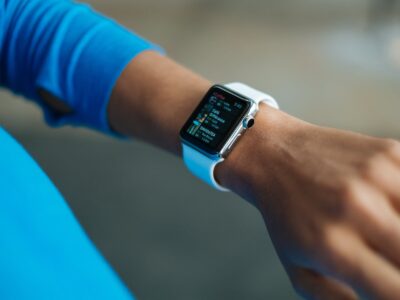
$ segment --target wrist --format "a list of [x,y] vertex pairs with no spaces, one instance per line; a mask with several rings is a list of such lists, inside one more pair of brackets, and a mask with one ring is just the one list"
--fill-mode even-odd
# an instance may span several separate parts
[[251,202],[257,206],[253,199],[258,199],[257,195],[258,187],[262,186],[264,192],[266,186],[271,187],[266,189],[272,193],[278,186],[277,178],[274,175],[276,170],[284,166],[284,161],[288,159],[287,155],[291,142],[299,129],[305,125],[306,123],[283,112],[275,109],[267,105],[261,105],[258,113],[255,119],[255,125],[242,136],[224,162],[218,165],[215,171],[217,180],[224,186]]

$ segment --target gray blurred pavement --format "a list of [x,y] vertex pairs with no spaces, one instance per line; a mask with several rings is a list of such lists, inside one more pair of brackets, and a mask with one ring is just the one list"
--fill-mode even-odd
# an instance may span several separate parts
[[[41,113],[35,105],[0,92],[0,121],[31,153],[54,181],[92,239],[139,299],[239,299],[297,299],[271,245],[261,218],[255,209],[234,195],[217,193],[192,177],[177,158],[137,141],[118,141],[84,129],[69,128],[51,129],[43,123]],[[389,22],[372,25],[368,23],[369,9],[365,1],[288,0],[284,1],[166,1],[90,0],[94,7],[165,47],[169,55],[200,73],[217,82],[236,80],[247,82],[276,96],[285,111],[311,122],[382,136],[399,137],[400,48],[398,23]]]

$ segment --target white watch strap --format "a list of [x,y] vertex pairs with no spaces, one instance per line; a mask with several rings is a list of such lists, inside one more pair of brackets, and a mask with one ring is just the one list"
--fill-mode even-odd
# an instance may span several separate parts
[[188,169],[196,176],[202,180],[215,188],[220,191],[230,191],[222,186],[215,180],[214,174],[214,170],[216,165],[224,160],[223,158],[219,158],[218,160],[214,160],[204,155],[195,149],[187,145],[183,144],[183,155],[184,161]]
[[[183,144],[183,157],[185,164],[190,171],[196,176],[216,189],[220,191],[229,191],[229,190],[220,185],[215,179],[214,174],[214,170],[217,164],[223,161],[225,158],[213,159],[204,155],[195,149],[187,145]],[[231,90],[252,100],[258,104],[261,102],[264,102],[269,105],[279,110],[278,102],[269,95],[257,90],[250,87],[242,83],[235,82],[224,85],[226,87]]]
[[232,83],[226,84],[224,86],[246,97],[251,99],[258,104],[261,102],[264,102],[272,107],[279,109],[279,106],[276,100],[269,95],[255,89],[249,86],[242,83],[236,82]]

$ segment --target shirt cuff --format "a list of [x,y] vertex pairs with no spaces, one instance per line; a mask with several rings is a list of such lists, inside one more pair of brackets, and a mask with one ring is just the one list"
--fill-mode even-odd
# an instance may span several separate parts
[[60,126],[65,124],[76,125],[84,125],[104,132],[113,134],[108,121],[107,110],[111,94],[117,80],[130,61],[140,53],[151,50],[163,53],[161,48],[124,28],[115,22],[96,13],[86,6],[80,5],[74,5],[80,12],[67,14],[64,18],[63,24],[59,26],[58,38],[54,38],[54,43],[42,72],[39,76],[37,85],[68,104],[72,109],[73,113],[62,115],[55,112],[47,106],[43,105],[46,121],[53,126]]

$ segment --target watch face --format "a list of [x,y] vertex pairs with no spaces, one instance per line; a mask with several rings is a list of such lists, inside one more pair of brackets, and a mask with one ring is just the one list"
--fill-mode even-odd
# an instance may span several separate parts
[[219,153],[227,141],[251,107],[251,102],[247,99],[235,94],[221,86],[216,85],[212,87],[195,110],[182,129],[180,133],[182,139],[201,150],[211,155],[215,155]]

